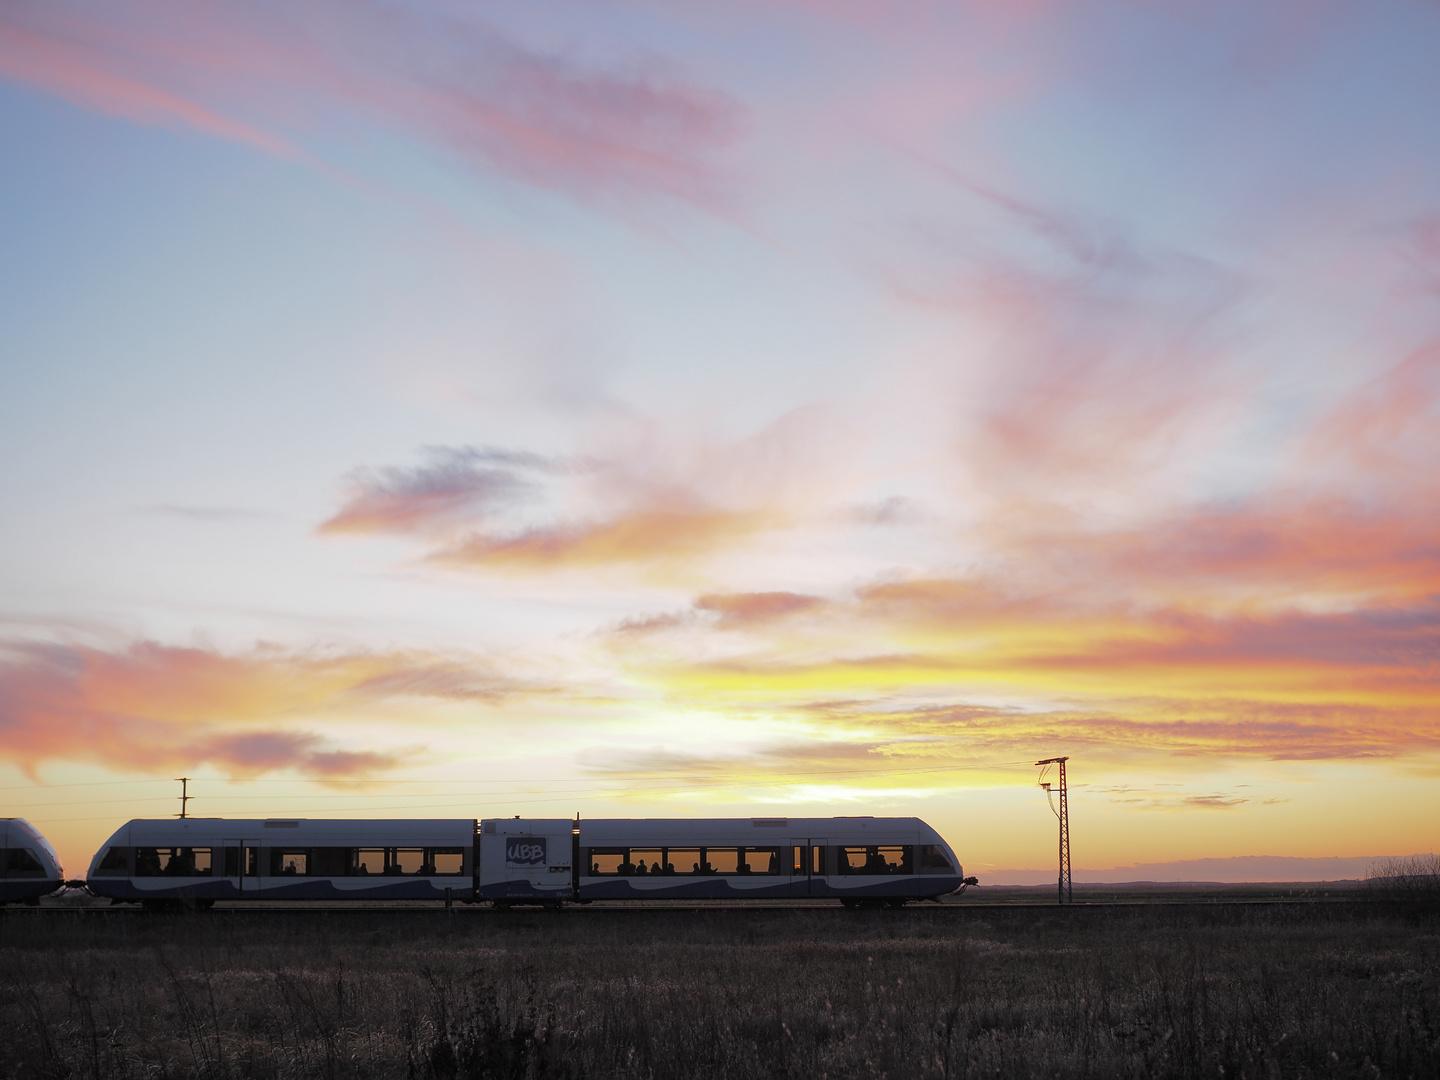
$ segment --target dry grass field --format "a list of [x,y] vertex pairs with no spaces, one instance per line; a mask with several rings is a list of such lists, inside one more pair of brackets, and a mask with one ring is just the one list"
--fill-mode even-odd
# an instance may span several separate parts
[[550,914],[477,910],[216,911],[206,914],[9,910],[0,915],[0,1074],[9,1077],[627,1077],[1440,1077],[1440,920],[1415,908],[1351,902],[1304,904],[1152,904],[1074,907],[927,905],[896,912],[807,909],[568,910]]

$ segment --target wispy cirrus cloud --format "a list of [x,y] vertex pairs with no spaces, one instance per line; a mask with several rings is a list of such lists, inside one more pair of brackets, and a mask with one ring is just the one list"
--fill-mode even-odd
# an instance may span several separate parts
[[[37,8],[30,10],[14,9],[0,20],[0,76],[55,94],[75,104],[140,123],[193,129],[220,138],[243,143],[282,157],[301,157],[301,151],[287,139],[244,121],[228,117],[184,94],[164,87],[144,73],[126,74],[116,63],[105,32],[76,37],[44,27],[45,17],[56,13]],[[27,27],[22,20],[39,14],[38,26]]]
[[93,109],[137,122],[187,128],[293,158],[316,129],[339,130],[355,119],[426,141],[478,170],[585,199],[658,194],[713,208],[725,200],[714,156],[737,138],[743,123],[740,105],[720,94],[693,86],[654,60],[624,60],[607,69],[558,52],[531,48],[472,11],[407,13],[382,3],[258,4],[241,8],[213,2],[182,4],[159,0],[127,0],[106,6],[73,2],[11,4],[0,17],[0,75]]
[[1440,338],[1408,354],[1397,363],[1361,384],[1318,419],[1296,456],[1312,468],[1323,464],[1331,482],[1366,480],[1372,488],[1365,494],[1373,501],[1421,486],[1429,488],[1436,483],[1423,473],[1418,475],[1412,470],[1428,468],[1440,450]]

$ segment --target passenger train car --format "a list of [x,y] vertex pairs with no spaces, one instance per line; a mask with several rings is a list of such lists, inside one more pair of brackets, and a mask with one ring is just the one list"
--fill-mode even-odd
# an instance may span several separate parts
[[91,893],[117,901],[162,904],[180,902],[206,907],[217,900],[400,900],[466,898],[473,896],[475,820],[327,820],[281,819],[251,820],[187,818],[163,820],[134,820],[121,827],[93,858],[85,883]]
[[334,820],[136,820],[122,827],[95,856],[86,881],[91,892],[121,902],[210,904],[216,900],[337,899],[435,899],[552,906],[601,900],[832,898],[848,904],[881,903],[897,906],[962,890],[967,882],[952,850],[932,828],[917,818],[844,818],[646,819]]
[[38,903],[40,898],[58,890],[64,884],[64,875],[55,852],[45,838],[26,821],[19,818],[0,818],[0,903]]

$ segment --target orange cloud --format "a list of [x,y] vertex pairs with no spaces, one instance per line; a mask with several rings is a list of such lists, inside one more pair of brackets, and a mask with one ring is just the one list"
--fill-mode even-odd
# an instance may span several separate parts
[[818,597],[788,592],[760,592],[753,593],[711,594],[699,597],[694,604],[697,609],[718,614],[721,628],[732,629],[765,623],[818,608],[825,602]]
[[99,761],[111,767],[153,770],[212,763],[246,776],[286,768],[325,775],[368,774],[397,766],[407,754],[358,750],[339,745],[308,729],[327,719],[348,719],[381,705],[418,697],[492,702],[538,690],[454,660],[412,653],[311,655],[260,649],[243,656],[143,642],[115,651],[77,645],[12,642],[0,647],[0,754],[29,768],[50,759]]
[[[616,656],[632,675],[663,689],[668,701],[702,709],[721,701],[727,709],[817,721],[819,731],[848,729],[897,753],[1007,755],[1046,745],[1106,747],[1109,753],[1154,752],[1282,759],[1381,757],[1440,752],[1440,676],[1431,660],[1440,650],[1440,599],[1406,596],[1323,611],[1290,605],[1188,605],[1184,577],[1170,583],[1169,602],[1137,600],[1134,581],[1147,581],[1156,568],[1142,565],[1126,580],[1123,549],[1103,566],[1078,562],[1074,590],[1027,578],[923,579],[869,585],[832,600],[763,593],[735,602],[738,612],[753,604],[759,617],[745,619],[746,638],[724,636],[723,604],[696,602],[723,612],[721,620],[671,619],[651,627],[623,627],[611,637]],[[635,629],[665,631],[665,650],[657,652]],[[792,604],[807,615],[801,620],[772,617]],[[1003,708],[974,704],[995,697],[1024,704]],[[847,695],[840,705],[823,704],[835,693]],[[898,708],[899,701],[921,701],[923,706]]]
[[[430,462],[415,468],[388,468],[357,473],[351,478],[349,496],[338,512],[319,526],[321,535],[386,533],[418,537],[429,546],[428,561],[445,566],[537,571],[619,564],[661,564],[708,555],[783,523],[782,515],[767,509],[714,505],[693,492],[704,483],[647,475],[654,463],[647,460],[630,467],[616,460],[550,458],[518,451],[436,448],[429,451]],[[553,504],[550,521],[532,525],[530,503]],[[568,508],[576,503],[604,508],[590,514]]]
[[1420,602],[1440,592],[1440,549],[1434,540],[1440,516],[1421,496],[1429,480],[1418,477],[1412,500],[1398,506],[1363,497],[1302,499],[1272,493],[1256,500],[1254,506],[1198,507],[1134,527],[1101,531],[1075,527],[1012,528],[1004,533],[1016,568],[1024,566],[1052,587],[1067,586],[1088,603],[1098,594],[1129,601],[1163,599],[1181,606],[1228,608],[1245,605],[1257,610],[1305,601],[1358,605]]
[[774,524],[771,515],[706,509],[677,509],[641,508],[604,522],[533,528],[506,537],[472,534],[452,546],[434,552],[429,558],[439,563],[459,566],[536,569],[637,562],[653,563],[711,553]]

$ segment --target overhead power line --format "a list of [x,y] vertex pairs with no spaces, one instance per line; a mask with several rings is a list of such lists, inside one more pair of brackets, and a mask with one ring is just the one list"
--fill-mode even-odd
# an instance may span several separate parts
[[[331,787],[346,785],[394,786],[399,785],[473,785],[479,787],[503,784],[539,785],[546,790],[558,790],[575,785],[589,786],[625,782],[712,782],[726,780],[725,776],[697,772],[672,775],[639,773],[633,774],[617,773],[552,781],[541,778],[515,778],[467,780],[454,778],[416,779],[368,779],[311,777],[275,778],[190,777],[193,781],[247,786],[257,784],[309,784]],[[837,780],[878,778],[899,775],[937,774],[1033,766],[1033,760],[1013,761],[889,769],[881,768],[841,773],[798,773],[746,781],[749,786],[814,784]],[[148,779],[0,786],[0,792],[59,790],[90,787],[171,783],[175,780]],[[236,798],[265,796],[231,796]]]

